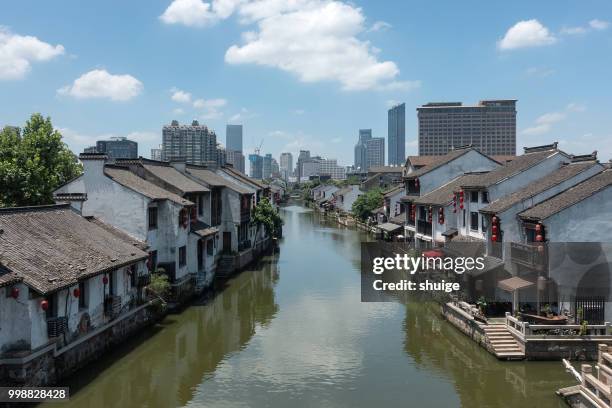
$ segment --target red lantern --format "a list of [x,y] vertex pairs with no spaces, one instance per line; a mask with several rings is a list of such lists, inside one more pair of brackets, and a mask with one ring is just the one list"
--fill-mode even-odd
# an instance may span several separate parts
[[42,300],[44,301],[41,301],[40,305],[43,311],[47,311],[49,307],[49,302],[46,300]]
[[543,240],[543,236],[541,234],[537,234],[535,240],[536,238],[536,242],[542,242]]
[[78,288],[76,288],[73,290],[73,294],[75,298],[79,298],[80,294],[80,289]]
[[460,190],[459,193],[461,199],[462,199],[464,195],[464,191],[462,190]]
[[497,235],[495,234],[494,233],[491,237],[491,241],[493,242],[497,242]]
[[105,275],[102,280],[104,285],[108,284],[109,280],[107,276]]
[[538,223],[539,224],[536,224],[535,228],[536,232],[540,233],[542,229],[542,225]]
[[17,299],[19,296],[19,288],[15,287],[14,286],[11,290],[10,295],[12,298]]
[[492,232],[493,234],[497,234],[498,230],[498,226],[497,225],[493,225],[492,228]]
[[460,209],[464,209],[464,207],[463,203],[460,203]]
[[498,222],[498,218],[495,216],[492,217],[492,222],[493,224],[497,224]]

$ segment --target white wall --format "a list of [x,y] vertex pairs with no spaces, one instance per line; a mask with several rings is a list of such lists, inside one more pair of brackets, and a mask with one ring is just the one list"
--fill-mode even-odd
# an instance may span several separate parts
[[[29,292],[27,286],[21,283],[9,286],[0,289],[0,355],[4,351],[17,345],[29,347],[32,341],[31,336],[32,327],[30,321],[28,302]],[[19,289],[19,297],[15,299],[9,296],[13,287]]]

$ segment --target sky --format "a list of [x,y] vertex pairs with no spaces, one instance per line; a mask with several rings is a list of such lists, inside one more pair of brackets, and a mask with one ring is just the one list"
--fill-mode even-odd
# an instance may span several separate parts
[[387,109],[397,102],[406,102],[406,154],[417,155],[417,106],[432,101],[460,101],[472,105],[483,99],[517,99],[517,147],[558,142],[567,153],[584,154],[597,150],[602,161],[612,159],[612,1],[567,1],[559,0],[492,2],[467,0],[427,2],[417,1],[232,0],[46,1],[22,0],[0,4],[0,125],[23,125],[33,111],[50,117],[71,149],[78,153],[98,140],[121,135],[139,142],[139,153],[146,158],[161,141],[161,127],[174,119],[184,123],[196,119],[215,130],[219,142],[225,143],[225,124],[244,124],[244,154],[262,144],[262,153],[297,153],[302,148],[345,165],[353,163],[353,149],[360,128],[371,128],[375,137],[387,137]]

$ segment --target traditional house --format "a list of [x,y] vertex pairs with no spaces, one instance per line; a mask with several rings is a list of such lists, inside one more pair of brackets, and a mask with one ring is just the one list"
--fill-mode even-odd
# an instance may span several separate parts
[[383,196],[384,204],[383,203],[385,214],[388,219],[398,216],[404,212],[404,207],[401,203],[400,199],[404,196],[405,189],[403,184],[399,184],[385,192]]
[[471,178],[461,185],[461,190],[457,199],[461,202],[461,207],[457,214],[458,218],[459,234],[463,236],[484,240],[487,233],[487,226],[485,218],[478,212],[491,202],[515,192],[542,177],[558,169],[561,164],[570,160],[570,156],[557,149],[557,143],[548,145],[524,148],[524,154],[516,158],[507,164],[475,178]]
[[[188,271],[196,271],[196,289],[200,291],[209,286],[213,279],[216,266],[216,255],[218,251],[219,243],[218,228],[207,223],[208,219],[205,214],[211,214],[211,190],[202,183],[197,182],[181,172],[169,163],[141,158],[137,159],[117,159],[114,164],[127,167],[134,174],[164,189],[180,196],[194,203],[189,215],[191,226],[187,248],[187,252],[197,256],[188,256]],[[181,167],[181,163],[175,163],[176,167]]]
[[334,198],[334,207],[338,210],[345,213],[351,213],[353,204],[358,197],[363,194],[360,190],[358,185],[350,185],[340,189],[336,191],[332,194]]
[[[405,187],[405,195],[401,198],[401,202],[405,207],[404,211],[408,214],[413,213],[411,225],[410,219],[405,227],[405,236],[414,239],[416,234],[415,221],[417,218],[416,209],[413,202],[417,197],[422,196],[431,192],[468,172],[484,172],[499,168],[501,164],[480,152],[470,146],[458,148],[430,164],[408,174],[404,177]],[[418,214],[419,218],[426,221],[430,218],[428,213]],[[409,168],[410,164],[406,163],[406,168]]]
[[144,287],[149,279],[147,245],[94,218],[84,218],[67,204],[43,206],[0,209],[0,367],[0,382],[6,381],[33,386],[52,384],[99,355],[111,344],[123,341],[152,319]]
[[[85,216],[93,216],[125,232],[135,238],[148,244],[152,268],[163,271],[168,276],[172,286],[172,303],[183,303],[195,292],[197,270],[188,268],[197,263],[197,253],[188,250],[191,227],[190,216],[195,203],[140,177],[132,172],[127,167],[106,163],[106,156],[98,154],[81,154],[79,159],[83,162],[84,171],[82,175],[57,189],[53,194],[57,202],[69,202]],[[85,202],[80,197],[77,202],[71,201],[75,194],[86,195]]]

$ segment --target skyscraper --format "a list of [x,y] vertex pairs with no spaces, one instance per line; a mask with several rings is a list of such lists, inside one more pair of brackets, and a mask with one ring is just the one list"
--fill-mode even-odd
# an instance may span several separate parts
[[226,127],[226,150],[232,150],[237,151],[243,153],[243,125],[234,125],[228,124]]
[[355,147],[354,165],[355,169],[358,169],[362,171],[367,171],[367,162],[366,145],[367,141],[372,139],[372,129],[359,129],[359,138],[357,143]]
[[396,165],[400,166],[404,164],[406,158],[405,145],[405,103],[401,103],[388,110],[388,165]]
[[333,179],[346,179],[346,168],[338,165],[336,159],[327,159],[321,161],[320,166],[320,170],[319,175],[329,175]]
[[484,153],[490,155],[516,155],[516,100],[484,100],[473,106],[465,106],[460,102],[429,103],[417,108],[419,127],[419,155],[444,155],[454,148],[470,144]]
[[226,150],[226,162],[231,165],[236,169],[245,174],[245,157],[241,152],[232,150]]
[[158,145],[160,146],[157,148],[152,148],[151,151],[151,159],[154,160],[161,161],[162,159],[162,145]]
[[291,153],[285,152],[280,154],[280,168],[281,176],[283,179],[287,179],[292,173],[293,169],[293,158]]
[[310,159],[310,151],[308,150],[300,150],[298,157],[296,169],[296,174],[298,178],[298,183],[302,177],[303,164],[306,160]]
[[257,179],[263,179],[263,157],[258,154],[250,154],[249,157],[250,167],[250,171],[249,173],[250,177]]
[[171,124],[163,127],[162,134],[163,138],[162,143],[162,159],[168,161],[174,161],[183,160],[189,163],[202,165],[205,164],[217,163],[217,147],[216,134],[205,126],[200,126],[197,120],[194,120],[191,125],[179,125],[178,121],[173,120]]
[[372,166],[384,166],[385,162],[385,138],[372,138],[367,140],[365,144],[366,149],[366,166],[365,171],[369,170]]
[[111,137],[110,140],[100,140],[96,142],[95,152],[106,154],[110,159],[131,158],[138,158],[138,146],[137,142],[129,140],[125,137]]
[[268,153],[263,158],[262,178],[265,179],[269,179],[271,178],[272,168],[272,155]]

